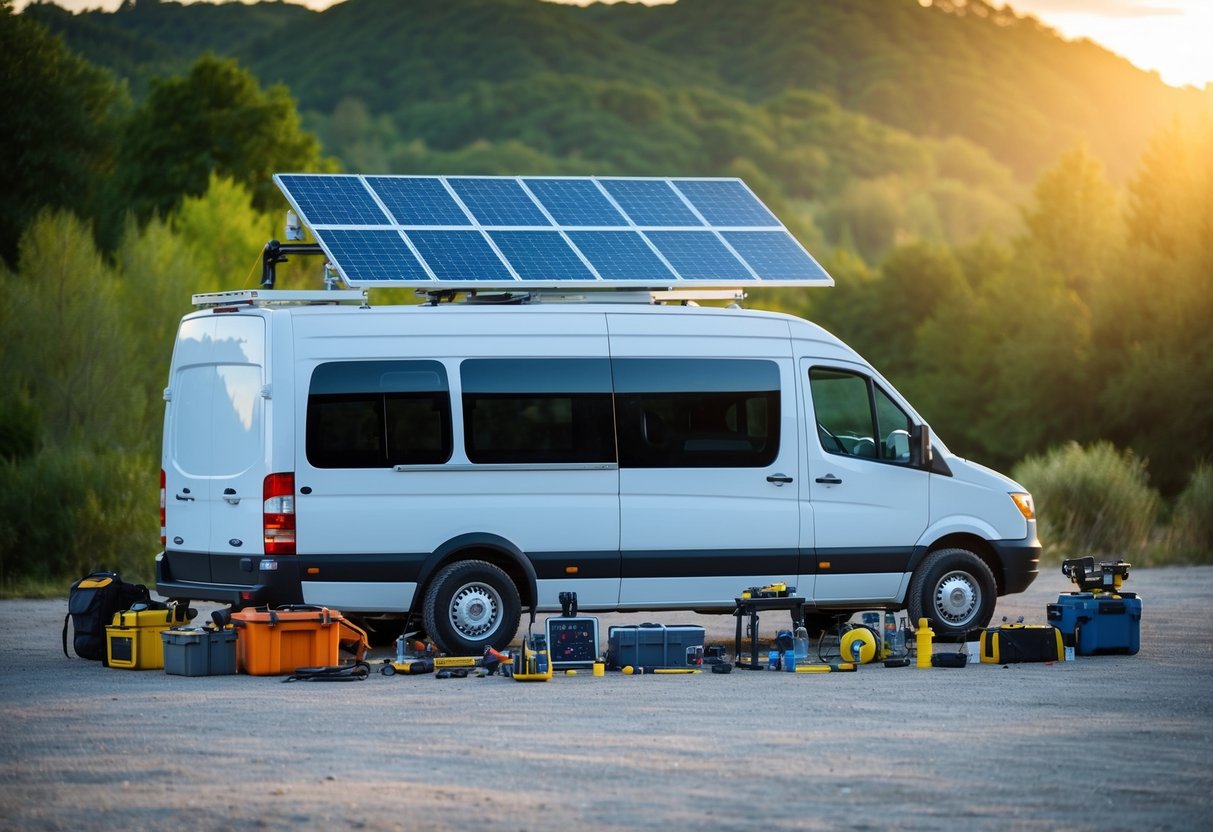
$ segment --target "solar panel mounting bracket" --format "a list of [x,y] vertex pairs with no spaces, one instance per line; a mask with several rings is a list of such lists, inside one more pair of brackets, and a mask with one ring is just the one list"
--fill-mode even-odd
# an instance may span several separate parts
[[[610,289],[605,287],[601,289],[578,290],[537,288],[526,291],[491,290],[467,291],[463,302],[470,304],[493,305],[515,305],[541,303],[596,303],[657,305],[668,303],[688,305],[701,300],[727,300],[738,304],[746,298],[743,289]],[[416,289],[416,295],[425,297],[429,305],[437,306],[444,302],[453,302],[461,292],[449,290],[439,291]]]

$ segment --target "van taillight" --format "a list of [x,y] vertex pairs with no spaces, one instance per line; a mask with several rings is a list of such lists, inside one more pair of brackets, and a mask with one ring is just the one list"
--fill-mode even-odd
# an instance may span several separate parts
[[159,508],[160,528],[160,543],[162,547],[166,544],[166,477],[165,472],[162,468],[160,471],[160,504]]
[[264,498],[263,517],[264,553],[278,555],[294,555],[296,551],[296,539],[294,481],[294,473],[277,473],[265,476],[263,492]]

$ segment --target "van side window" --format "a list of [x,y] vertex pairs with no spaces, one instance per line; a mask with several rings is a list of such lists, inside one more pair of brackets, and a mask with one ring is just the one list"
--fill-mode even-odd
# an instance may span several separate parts
[[415,464],[439,464],[447,461],[453,452],[449,389],[445,368],[437,361],[352,361],[321,364],[313,372],[308,395],[306,441],[307,460],[316,468],[371,468]]
[[780,386],[778,365],[773,361],[733,359],[614,359],[613,363],[620,467],[647,468],[766,467],[774,462],[779,448]]
[[471,359],[461,362],[461,372],[465,450],[472,463],[607,463],[615,461],[614,427],[611,410],[609,359],[572,358],[568,359]]
[[912,423],[908,415],[879,387],[868,377],[845,371],[814,367],[808,372],[819,441],[825,452],[908,464],[910,457],[910,431]]

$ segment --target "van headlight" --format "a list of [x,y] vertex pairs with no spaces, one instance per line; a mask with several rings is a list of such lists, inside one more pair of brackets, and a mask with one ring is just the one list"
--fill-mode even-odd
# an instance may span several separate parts
[[1016,492],[1009,495],[1026,520],[1031,520],[1035,519],[1035,515],[1033,499],[1029,493],[1023,492]]

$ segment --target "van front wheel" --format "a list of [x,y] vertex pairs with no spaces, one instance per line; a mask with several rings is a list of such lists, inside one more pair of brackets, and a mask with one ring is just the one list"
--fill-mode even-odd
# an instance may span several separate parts
[[517,588],[505,572],[493,564],[479,560],[464,560],[447,565],[437,573],[426,594],[422,611],[424,628],[440,650],[451,655],[480,655],[488,645],[500,650],[508,646],[517,631],[521,610],[521,602]]
[[915,572],[908,591],[907,606],[911,622],[916,625],[919,618],[928,618],[937,638],[947,641],[962,639],[969,630],[985,628],[993,614],[997,592],[994,577],[988,565],[972,552],[959,548],[949,548],[930,553]]

